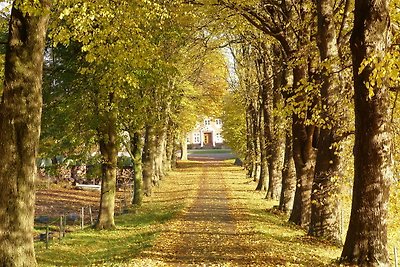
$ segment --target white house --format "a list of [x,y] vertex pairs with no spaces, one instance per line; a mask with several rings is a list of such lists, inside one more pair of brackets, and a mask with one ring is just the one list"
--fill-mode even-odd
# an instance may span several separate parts
[[203,120],[197,123],[195,127],[187,136],[187,140],[188,148],[214,148],[223,146],[222,127],[222,119],[204,118]]

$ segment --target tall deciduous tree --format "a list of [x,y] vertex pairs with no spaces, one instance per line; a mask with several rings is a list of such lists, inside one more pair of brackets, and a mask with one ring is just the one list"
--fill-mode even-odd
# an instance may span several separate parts
[[355,97],[354,96],[355,112],[354,181],[352,207],[350,221],[345,243],[342,254],[342,262],[356,263],[362,266],[389,266],[389,261],[387,247],[387,220],[389,192],[389,186],[392,175],[391,144],[390,113],[390,97],[388,87],[385,83],[385,77],[373,77],[372,73],[376,67],[376,63],[383,59],[391,42],[390,35],[390,29],[389,0],[355,0],[354,25],[350,43],[352,55]]
[[325,63],[320,75],[321,79],[321,98],[322,112],[321,116],[324,123],[320,132],[312,192],[311,220],[309,230],[309,234],[326,238],[338,244],[342,243],[341,242],[339,216],[339,185],[338,181],[339,177],[339,145],[337,144],[339,136],[339,120],[336,120],[335,113],[339,113],[338,108],[343,105],[340,97],[341,93],[339,74],[339,57],[335,25],[334,15],[335,2],[330,0],[316,1],[317,11],[318,25],[317,43],[319,48],[320,60]]
[[42,101],[41,97],[43,56],[50,1],[40,1],[39,7],[33,5],[31,1],[19,1],[13,5],[9,27],[9,37],[6,54],[5,74],[4,87],[0,107],[0,134],[1,138],[0,147],[0,185],[2,189],[0,200],[0,266],[35,266],[36,264],[33,242],[34,190],[34,181],[36,173],[36,159],[39,141]]
[[105,109],[99,111],[100,123],[98,127],[98,131],[99,145],[101,157],[102,177],[100,203],[100,207],[98,219],[95,225],[96,229],[112,229],[115,227],[114,216],[115,206],[116,188],[117,168],[117,164],[119,144],[118,139],[119,139],[117,125],[118,115],[118,111],[116,106],[114,94],[110,92],[108,96],[108,102],[104,108]]

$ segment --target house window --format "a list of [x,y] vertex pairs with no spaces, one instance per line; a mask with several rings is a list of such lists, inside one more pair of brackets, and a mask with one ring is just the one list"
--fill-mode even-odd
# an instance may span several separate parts
[[222,135],[221,133],[216,133],[216,142],[218,143],[222,143],[223,142]]
[[222,125],[222,120],[220,119],[216,119],[215,121],[216,125]]
[[207,126],[211,125],[210,124],[210,120],[209,119],[205,119],[204,121],[204,125]]
[[200,133],[194,133],[193,138],[194,142],[193,140],[193,143],[200,143]]

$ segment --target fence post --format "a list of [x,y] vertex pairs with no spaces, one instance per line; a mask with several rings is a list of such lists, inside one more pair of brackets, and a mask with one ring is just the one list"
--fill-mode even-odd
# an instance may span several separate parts
[[89,214],[90,218],[91,226],[93,226],[93,218],[91,206],[89,206]]
[[46,237],[45,241],[46,245],[46,249],[50,248],[49,247],[49,226],[50,225],[46,224]]
[[61,242],[63,235],[63,216],[60,216],[59,232],[59,241]]
[[394,257],[395,265],[393,266],[398,267],[398,258],[397,251],[397,247],[394,247]]
[[84,207],[82,207],[81,210],[81,229],[85,228],[84,227]]
[[65,215],[63,215],[64,219],[63,230],[63,237],[67,236],[66,235],[66,231],[67,221],[67,216]]

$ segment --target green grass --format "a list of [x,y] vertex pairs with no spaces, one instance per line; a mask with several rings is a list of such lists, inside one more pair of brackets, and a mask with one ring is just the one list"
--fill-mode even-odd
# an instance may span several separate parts
[[156,205],[151,207],[146,208],[137,214],[132,213],[119,216],[116,219],[117,229],[108,231],[98,231],[88,228],[82,231],[77,231],[69,234],[60,242],[57,240],[52,241],[48,250],[45,249],[45,244],[41,242],[36,242],[36,247],[37,259],[40,266],[84,266],[109,262],[126,262],[138,255],[142,250],[151,246],[153,241],[162,228],[161,225],[171,219],[181,210],[183,206],[168,205],[164,206]]
[[[191,190],[186,187],[190,187],[190,179],[182,180],[185,184],[180,185],[176,178],[180,175],[179,171],[173,172],[160,183],[160,187],[156,187],[152,198],[146,198],[145,203],[138,209],[126,214],[115,217],[115,221],[118,229],[106,231],[99,231],[88,228],[81,230],[75,228],[76,231],[69,233],[61,242],[56,238],[50,242],[49,249],[46,249],[44,242],[35,242],[36,256],[39,266],[87,266],[108,265],[119,266],[127,264],[133,259],[137,257],[141,251],[152,246],[155,239],[169,221],[179,214],[187,204]],[[178,187],[180,197],[173,197]]]
[[338,266],[334,263],[340,256],[341,249],[322,240],[307,236],[304,230],[288,222],[287,216],[270,208],[278,204],[276,201],[269,201],[265,199],[265,192],[255,192],[256,183],[245,178],[244,171],[231,167],[230,182],[228,184],[232,190],[231,197],[235,199],[235,206],[238,211],[237,217],[242,217],[243,224],[238,225],[239,231],[244,233],[249,232],[253,233],[253,240],[242,240],[254,249],[255,259],[265,259],[259,266]]

